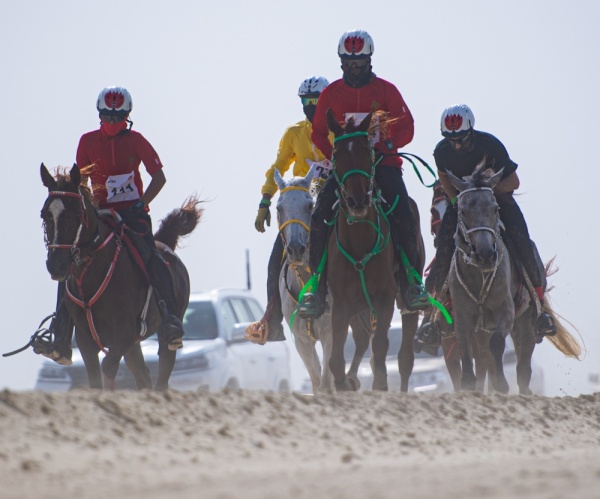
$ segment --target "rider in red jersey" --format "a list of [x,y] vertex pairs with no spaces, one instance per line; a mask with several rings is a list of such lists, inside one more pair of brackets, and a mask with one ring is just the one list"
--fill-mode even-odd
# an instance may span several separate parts
[[[167,309],[158,331],[159,340],[167,343],[169,349],[181,348],[184,331],[181,322],[176,313],[176,301],[171,277],[166,264],[156,249],[148,206],[161,190],[166,181],[161,161],[151,144],[138,132],[131,130],[132,122],[128,119],[132,108],[132,99],[127,89],[120,87],[108,87],[101,91],[97,100],[97,108],[101,122],[99,129],[84,134],[80,140],[75,158],[82,171],[82,183],[86,183],[89,177],[95,202],[102,208],[112,208],[117,212],[127,226],[140,236],[150,248],[145,262],[152,285],[159,299],[164,301]],[[31,341],[35,352],[44,355],[61,364],[71,365],[71,344],[73,325],[65,306],[65,282],[60,282],[58,288],[56,313],[49,327],[53,337],[51,341],[39,339]],[[151,178],[148,188],[144,190],[139,168],[142,162]]]
[[[331,109],[338,120],[345,121],[352,117],[358,123],[371,111],[385,111],[390,117],[389,137],[384,140],[375,140],[373,145],[378,162],[374,178],[384,197],[390,204],[397,200],[390,218],[390,229],[400,267],[399,248],[404,251],[411,266],[416,269],[419,261],[416,224],[410,208],[409,199],[402,175],[402,160],[397,155],[397,150],[411,142],[414,132],[414,123],[412,115],[398,89],[391,83],[378,77],[372,72],[371,59],[374,49],[373,39],[365,30],[355,30],[343,33],[338,45],[338,54],[341,60],[342,78],[331,83],[323,92],[318,102],[313,123],[312,140],[327,158],[331,160],[332,149],[326,117],[327,109]],[[336,199],[337,182],[334,176],[330,176],[320,193],[311,220],[311,227],[309,260],[313,272],[317,270],[329,236],[326,222],[333,219]],[[326,265],[321,274],[316,293],[305,293],[297,311],[303,317],[318,317],[324,312],[326,291]],[[409,287],[404,301],[407,307],[414,310],[425,308],[429,304],[427,294],[419,283]]]

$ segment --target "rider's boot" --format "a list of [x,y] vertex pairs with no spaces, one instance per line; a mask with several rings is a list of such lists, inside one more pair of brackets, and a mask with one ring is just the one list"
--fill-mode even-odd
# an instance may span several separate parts
[[177,309],[177,303],[173,287],[172,279],[166,264],[160,255],[157,252],[152,255],[148,264],[148,271],[151,282],[158,296],[162,319],[157,332],[159,341],[166,343],[169,350],[176,350],[182,348],[183,344],[184,329],[181,321],[176,313]]
[[[327,265],[325,264],[319,277],[316,291],[305,293],[298,304],[298,315],[304,319],[320,317],[328,309],[328,305],[326,301],[327,291]],[[321,261],[322,255],[324,254],[328,240],[329,230],[324,221],[318,220],[313,217],[311,225],[309,252],[309,263],[312,273],[316,273]]]
[[[554,320],[550,314],[543,309],[537,318],[535,323],[536,335],[540,341],[545,336],[553,336],[557,334],[556,326]],[[535,290],[539,300],[543,307],[543,293],[542,286],[537,286]]]
[[48,329],[43,328],[43,322],[31,338],[30,343],[33,349],[34,353],[42,355],[58,363],[58,364],[67,366],[72,364],[72,349],[71,345],[73,329],[73,323],[66,308],[64,301],[66,292],[65,282],[60,282],[58,286],[57,299],[57,308],[55,314],[53,314],[51,322]]
[[[413,343],[413,348],[416,353],[418,353],[422,350],[436,357],[438,349],[441,344],[441,332],[437,322],[431,322],[432,314],[425,314],[423,319],[415,335]],[[435,295],[436,283],[436,276],[439,271],[439,267],[435,261],[426,280],[426,288],[430,291],[432,295]]]

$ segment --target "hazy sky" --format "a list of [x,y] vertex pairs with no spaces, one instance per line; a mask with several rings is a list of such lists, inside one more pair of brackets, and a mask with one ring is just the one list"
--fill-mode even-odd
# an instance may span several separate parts
[[[595,263],[598,247],[596,212],[599,175],[594,152],[598,139],[600,72],[599,3],[591,1],[380,1],[307,2],[255,1],[136,1],[120,2],[4,0],[0,24],[0,92],[4,117],[0,124],[0,158],[5,177],[0,205],[3,214],[1,258],[4,266],[1,317],[0,354],[24,345],[43,317],[53,311],[56,286],[46,271],[40,209],[47,194],[38,176],[41,161],[50,167],[73,164],[80,135],[99,126],[94,102],[102,87],[123,85],[132,93],[134,127],[149,139],[162,158],[168,183],[151,207],[155,223],[193,192],[208,200],[202,224],[179,251],[191,274],[192,288],[245,287],[245,250],[250,250],[253,290],[264,304],[267,259],[277,231],[272,226],[264,235],[255,232],[254,221],[265,171],[273,162],[284,129],[304,117],[296,91],[303,78],[320,74],[332,81],[341,76],[336,49],[339,36],[348,29],[365,28],[374,39],[373,71],[398,87],[415,117],[416,137],[404,150],[419,155],[433,164],[432,151],[439,139],[439,117],[446,106],[460,102],[468,103],[476,116],[476,127],[500,137],[518,167],[521,184],[519,201],[544,261],[555,256],[559,272],[550,279],[554,308],[577,327],[588,350],[583,362],[566,359],[544,341],[533,356],[544,367],[549,395],[575,395],[596,389],[587,380],[589,373],[600,372],[600,344],[596,324],[598,267]],[[0,361],[0,388],[32,389],[42,359],[30,351]],[[429,261],[434,255],[429,229],[430,193],[407,167],[404,181],[420,208]]]

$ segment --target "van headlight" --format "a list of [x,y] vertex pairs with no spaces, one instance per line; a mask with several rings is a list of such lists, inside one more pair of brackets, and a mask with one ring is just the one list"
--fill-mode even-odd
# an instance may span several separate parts
[[206,370],[210,369],[213,365],[213,361],[211,356],[206,353],[201,353],[199,354],[195,354],[180,358],[177,358],[174,367],[174,371],[190,371],[192,370],[197,371]]

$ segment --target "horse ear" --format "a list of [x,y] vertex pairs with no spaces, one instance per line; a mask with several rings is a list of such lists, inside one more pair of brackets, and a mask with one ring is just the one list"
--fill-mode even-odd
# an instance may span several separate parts
[[326,112],[327,122],[329,128],[334,134],[337,137],[343,134],[343,129],[337,120],[331,108],[328,108]]
[[489,182],[489,186],[493,189],[499,182],[502,178],[504,167],[503,167],[494,175],[490,178]]
[[460,179],[453,174],[449,171],[446,171],[447,176],[450,181],[455,188],[460,192],[461,192],[467,188],[469,184],[469,182],[465,180]]
[[40,171],[42,182],[44,186],[51,190],[56,188],[56,181],[45,166],[43,162],[42,162],[40,167]]
[[74,164],[70,172],[71,182],[78,187],[80,187],[79,186],[81,182],[81,174],[77,164]]
[[314,161],[309,164],[311,165],[309,170],[305,176],[304,179],[304,183],[308,186],[310,186],[310,184],[315,175],[316,171],[316,167]]
[[367,132],[370,126],[373,113],[374,112],[370,112],[361,122],[357,129],[359,131],[363,132]]
[[274,180],[280,190],[281,190],[286,187],[285,186],[285,182],[278,169],[274,167]]

